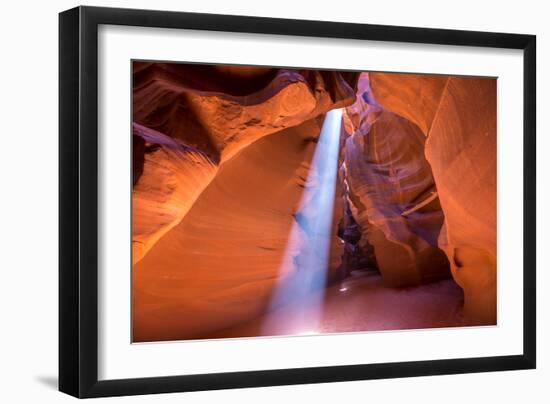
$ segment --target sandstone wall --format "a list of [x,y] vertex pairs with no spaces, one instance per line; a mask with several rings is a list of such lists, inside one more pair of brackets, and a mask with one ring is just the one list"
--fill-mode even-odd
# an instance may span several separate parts
[[[377,74],[371,74],[371,84],[377,100],[385,108],[414,122],[422,129],[427,137],[425,154],[432,170],[445,218],[445,223],[439,238],[439,246],[445,251],[450,262],[453,277],[464,290],[465,298],[465,314],[472,321],[486,324],[496,322],[497,255],[496,246],[496,214],[497,210],[496,177],[496,79],[406,75]],[[398,99],[393,95],[398,92],[404,96]]]

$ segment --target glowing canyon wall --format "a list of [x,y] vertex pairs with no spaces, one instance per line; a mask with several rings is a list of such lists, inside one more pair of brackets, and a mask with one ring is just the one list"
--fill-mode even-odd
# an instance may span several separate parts
[[347,239],[357,242],[356,266],[377,266],[386,287],[407,287],[452,277],[464,291],[464,311],[469,323],[492,324],[496,319],[496,80],[452,77],[222,66],[133,62],[133,226],[132,243],[133,265],[133,341],[204,338],[262,315],[269,306],[285,255],[297,256],[301,248],[308,244],[307,234],[301,234],[298,243],[287,246],[290,229],[297,223],[304,190],[315,185],[308,177],[326,112],[342,107],[344,114],[327,280],[340,277]]
[[345,147],[344,175],[348,191],[348,195],[354,216],[366,238],[374,248],[377,263],[385,284],[394,287],[417,285],[450,276],[448,261],[437,243],[444,217],[438,200],[436,188],[430,166],[424,156],[426,138],[419,128],[407,119],[385,109],[376,102],[369,85],[369,73],[363,73],[360,78],[356,103],[346,109],[346,129],[349,134]]
[[295,70],[139,62],[133,62],[133,126],[134,144],[143,145],[134,149],[134,201],[133,262],[137,263],[160,238],[182,219],[215,175],[220,165],[234,157],[239,151],[263,137],[303,123],[333,109],[345,106],[353,102],[354,74],[308,70]]
[[[332,72],[255,69],[215,68],[197,69],[193,66],[137,63],[134,70],[134,127],[133,256],[133,338],[137,341],[197,338],[250,319],[262,313],[268,305],[287,247],[287,239],[296,218],[304,188],[308,187],[308,173],[325,112],[351,104],[355,100],[353,76]],[[341,261],[342,245],[334,235],[331,245],[329,277],[334,277]],[[332,227],[335,235],[341,215],[335,214]],[[301,242],[290,247],[297,250],[308,241],[303,233]]]
[[453,277],[464,291],[464,313],[471,321],[486,324],[496,323],[496,290],[497,284],[496,253],[496,150],[496,79],[372,73],[369,79],[375,98],[384,108],[413,122],[421,129],[426,137],[425,156],[431,167],[445,219],[438,241],[439,247],[444,250],[449,260]]

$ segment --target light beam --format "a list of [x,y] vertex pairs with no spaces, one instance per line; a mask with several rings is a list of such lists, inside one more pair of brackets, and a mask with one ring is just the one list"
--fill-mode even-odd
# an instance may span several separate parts
[[279,277],[269,307],[270,312],[289,304],[291,305],[290,316],[268,315],[262,329],[264,335],[290,334],[299,335],[317,333],[321,314],[330,255],[330,248],[338,162],[342,116],[342,109],[337,109],[327,112],[318,140],[311,166],[298,210],[295,215],[279,273]]

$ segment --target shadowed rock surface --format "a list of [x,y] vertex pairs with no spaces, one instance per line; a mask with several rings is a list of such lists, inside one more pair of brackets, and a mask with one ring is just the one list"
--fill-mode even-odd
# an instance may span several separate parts
[[[349,121],[346,127],[352,132],[345,145],[345,176],[348,186],[352,210],[368,241],[373,245],[377,263],[385,284],[393,287],[415,285],[450,276],[448,262],[443,252],[438,247],[437,241],[444,218],[437,198],[429,199],[437,192],[430,167],[424,155],[425,137],[418,127],[406,119],[384,109],[378,105],[368,85],[369,74],[362,74],[358,87],[357,102],[352,106],[347,108]],[[422,201],[431,201],[417,208]]]
[[[427,137],[425,154],[433,173],[446,221],[439,237],[439,246],[445,251],[450,262],[453,277],[464,290],[466,316],[482,324],[492,324],[496,322],[496,123],[496,79],[408,75],[372,73],[371,78],[375,98],[386,108],[417,123]],[[398,99],[390,94],[399,91],[405,95],[403,99]]]

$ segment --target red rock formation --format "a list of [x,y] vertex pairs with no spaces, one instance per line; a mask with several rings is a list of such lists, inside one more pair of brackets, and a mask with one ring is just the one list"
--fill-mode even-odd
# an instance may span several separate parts
[[386,108],[417,123],[428,137],[426,144],[426,157],[431,165],[445,217],[445,224],[438,243],[448,256],[454,278],[465,291],[465,313],[471,321],[486,324],[496,323],[496,79],[382,74],[371,74],[371,84],[377,100]]
[[[319,71],[136,62],[134,68],[133,309],[133,341],[151,341],[198,338],[217,335],[265,315],[282,267],[291,272],[299,268],[294,262],[301,246],[311,245],[304,231],[290,251],[286,251],[290,231],[299,221],[303,190],[315,182],[309,169],[325,111],[345,106],[344,122],[348,136],[343,138],[340,178],[336,199],[332,230],[329,278],[335,277],[341,264],[343,242],[335,235],[346,205],[363,232],[361,243],[373,245],[385,286],[402,286],[423,283],[449,275],[447,256],[451,263],[454,278],[464,290],[466,313],[480,323],[487,324],[494,320],[496,299],[495,188],[495,81],[430,76],[370,74],[363,74],[355,97],[353,74]],[[457,324],[458,318],[452,313],[453,320],[441,320],[441,324]],[[459,299],[455,289],[450,307]],[[281,265],[288,258],[290,266]]]
[[[198,338],[252,319],[266,310],[285,255],[290,228],[295,222],[294,215],[298,210],[320,126],[318,120],[310,120],[300,125],[263,138],[243,150],[239,155],[222,165],[217,175],[195,202],[185,217],[154,245],[141,261],[133,267],[133,341],[143,341]],[[342,244],[333,236],[332,273],[338,268]]]
[[[354,98],[353,91],[338,72],[321,72],[314,70],[279,70],[265,69],[274,77],[267,83],[261,80],[262,87],[256,88],[248,84],[248,92],[235,94],[234,88],[242,90],[240,85],[228,86],[226,80],[223,87],[211,84],[207,87],[197,86],[196,82],[205,83],[215,83],[216,76],[207,69],[199,70],[204,75],[191,80],[187,75],[189,70],[195,71],[197,67],[186,65],[136,62],[134,69],[134,121],[142,125],[156,130],[212,156],[214,160],[226,161],[243,148],[264,136],[304,122],[332,109],[350,104]],[[240,68],[232,67],[229,71],[238,72]],[[251,73],[245,68],[245,78]]]
[[444,248],[452,264],[454,278],[465,291],[465,314],[481,323],[494,323],[496,319],[496,184],[496,79],[486,79],[450,78],[441,100],[438,113],[433,121],[426,147],[426,155],[431,164],[441,197],[441,201],[446,217],[445,225],[446,231],[442,233],[440,245]]
[[[190,65],[189,64],[134,62],[133,89],[134,147],[135,162],[134,177],[135,228],[133,240],[133,263],[139,262],[156,241],[183,218],[195,200],[211,181],[220,165],[228,161],[240,151],[264,136],[298,125],[332,109],[351,104],[354,100],[353,77],[335,72],[257,68],[253,67]],[[167,178],[156,184],[160,169]],[[146,149],[142,139],[148,133]]]
[[134,155],[134,177],[138,177],[134,182],[132,202],[133,214],[132,220],[133,262],[138,262],[152,246],[168,231],[181,220],[191,207],[204,189],[213,178],[217,170],[216,165],[204,154],[180,143],[163,134],[134,123],[133,126],[134,144],[144,146],[135,148]]
[[368,84],[368,74],[363,74],[360,79],[357,102],[347,109],[348,122],[347,129],[353,131],[346,143],[345,174],[355,218],[362,228],[366,239],[373,245],[377,263],[385,284],[389,286],[402,286],[418,284],[449,276],[448,263],[443,253],[437,246],[437,240],[443,221],[443,216],[438,199],[433,197],[436,191],[430,167],[424,156],[425,137],[418,127],[407,120],[381,108],[377,104],[373,97]]
[[441,76],[410,74],[398,74],[370,73],[370,83],[374,94],[379,103],[391,111],[409,120],[414,123],[421,129],[424,134],[428,134],[437,110],[441,96],[447,82],[448,76]]

